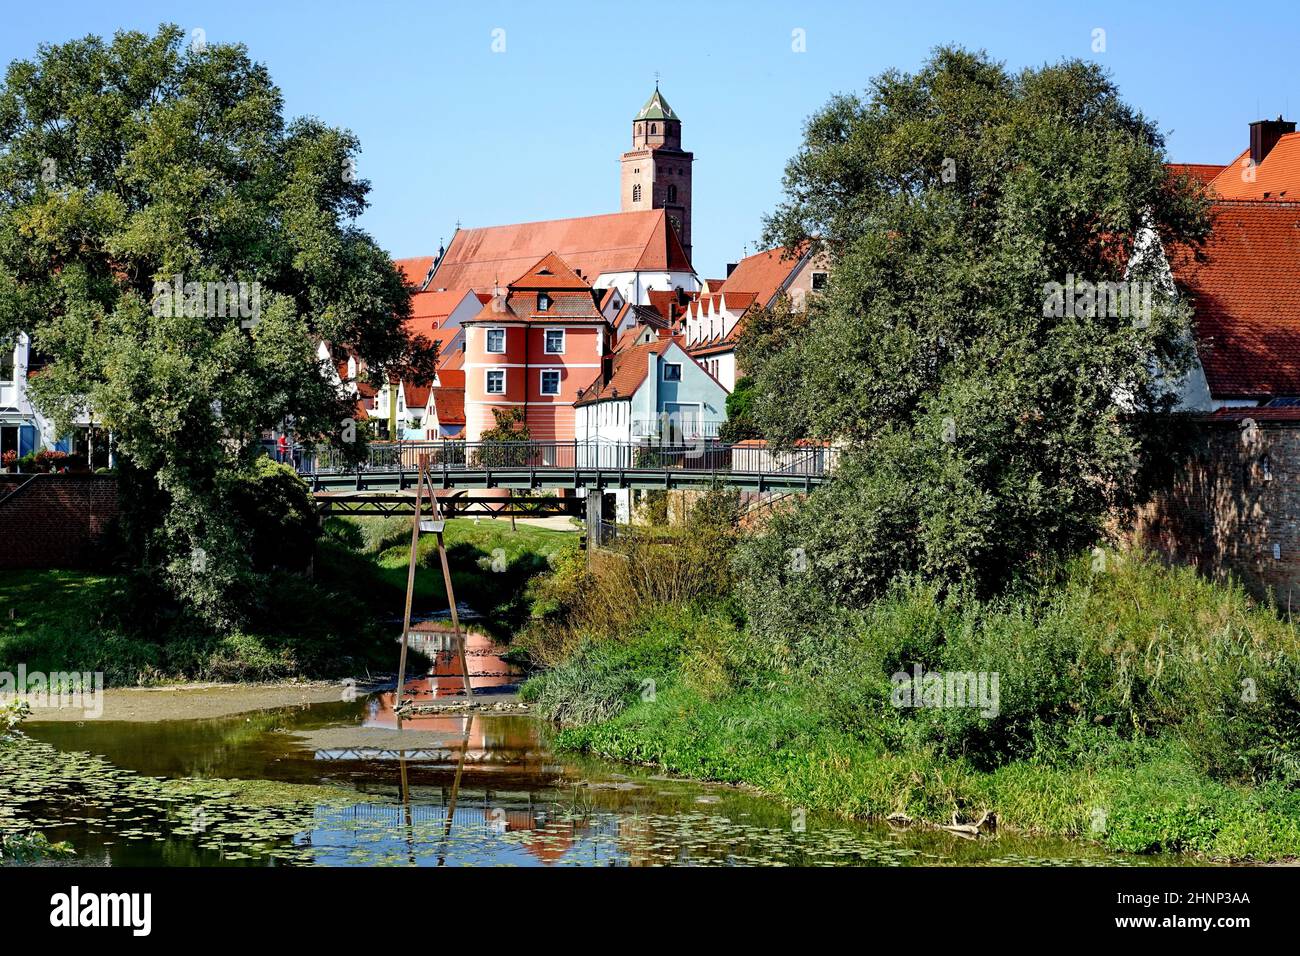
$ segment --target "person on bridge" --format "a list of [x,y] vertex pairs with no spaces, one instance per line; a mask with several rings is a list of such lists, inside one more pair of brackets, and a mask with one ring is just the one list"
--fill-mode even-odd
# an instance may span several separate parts
[[277,453],[277,461],[284,464],[289,458],[289,446],[286,434],[282,433],[278,438],[276,443]]

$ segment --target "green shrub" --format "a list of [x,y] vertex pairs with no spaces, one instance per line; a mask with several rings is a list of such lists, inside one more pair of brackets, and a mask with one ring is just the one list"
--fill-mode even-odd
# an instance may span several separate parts
[[266,456],[259,456],[247,470],[236,477],[230,491],[230,500],[242,526],[248,533],[253,569],[260,572],[275,569],[302,570],[310,564],[319,530],[314,501],[306,484],[289,465],[278,463]]

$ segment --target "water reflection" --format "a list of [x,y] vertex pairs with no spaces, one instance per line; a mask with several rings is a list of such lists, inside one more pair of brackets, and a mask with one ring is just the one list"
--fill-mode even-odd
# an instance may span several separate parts
[[[53,769],[48,754],[33,754],[29,764],[0,770],[0,802],[39,822],[52,838],[70,840],[84,859],[131,865],[283,863],[293,865],[849,865],[978,864],[1181,863],[1179,858],[1117,858],[1088,843],[1010,835],[968,842],[948,834],[854,823],[810,812],[804,828],[793,827],[791,811],[781,803],[732,788],[670,779],[651,771],[555,754],[545,725],[528,717],[488,714],[424,716],[396,721],[391,692],[352,703],[327,704],[216,720],[139,723],[31,724],[30,735],[65,752],[97,752]],[[281,801],[277,792],[246,803],[248,791],[233,786],[215,796],[157,795],[160,777],[183,781],[247,780],[259,788],[283,783],[324,787],[330,796]],[[194,833],[195,805],[207,823]]]
[[[409,635],[409,646],[429,659],[433,665],[428,676],[407,678],[403,691],[403,699],[411,699],[418,703],[464,695],[464,684],[455,645],[455,635],[450,623],[433,619],[412,625]],[[513,689],[522,677],[521,670],[504,659],[502,652],[489,635],[479,630],[469,629],[464,632],[470,682],[475,694],[497,692]]]

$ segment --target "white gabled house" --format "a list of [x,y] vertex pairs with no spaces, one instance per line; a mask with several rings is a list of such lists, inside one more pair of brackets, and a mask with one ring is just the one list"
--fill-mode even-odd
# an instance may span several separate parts
[[[596,464],[635,466],[635,461],[624,461],[631,444],[654,448],[703,448],[706,441],[715,438],[726,417],[727,390],[689,355],[674,338],[649,336],[625,336],[622,341],[629,341],[608,359],[605,370],[588,386],[579,392],[575,405],[575,441],[585,446],[582,453]],[[625,490],[615,493],[618,521],[628,521],[630,514],[630,493]]]

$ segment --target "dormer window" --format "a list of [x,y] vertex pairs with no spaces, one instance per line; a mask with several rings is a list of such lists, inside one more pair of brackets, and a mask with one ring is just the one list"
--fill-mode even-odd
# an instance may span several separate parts
[[538,311],[543,312],[548,311],[552,303],[551,297],[545,293],[540,293],[537,302]]

